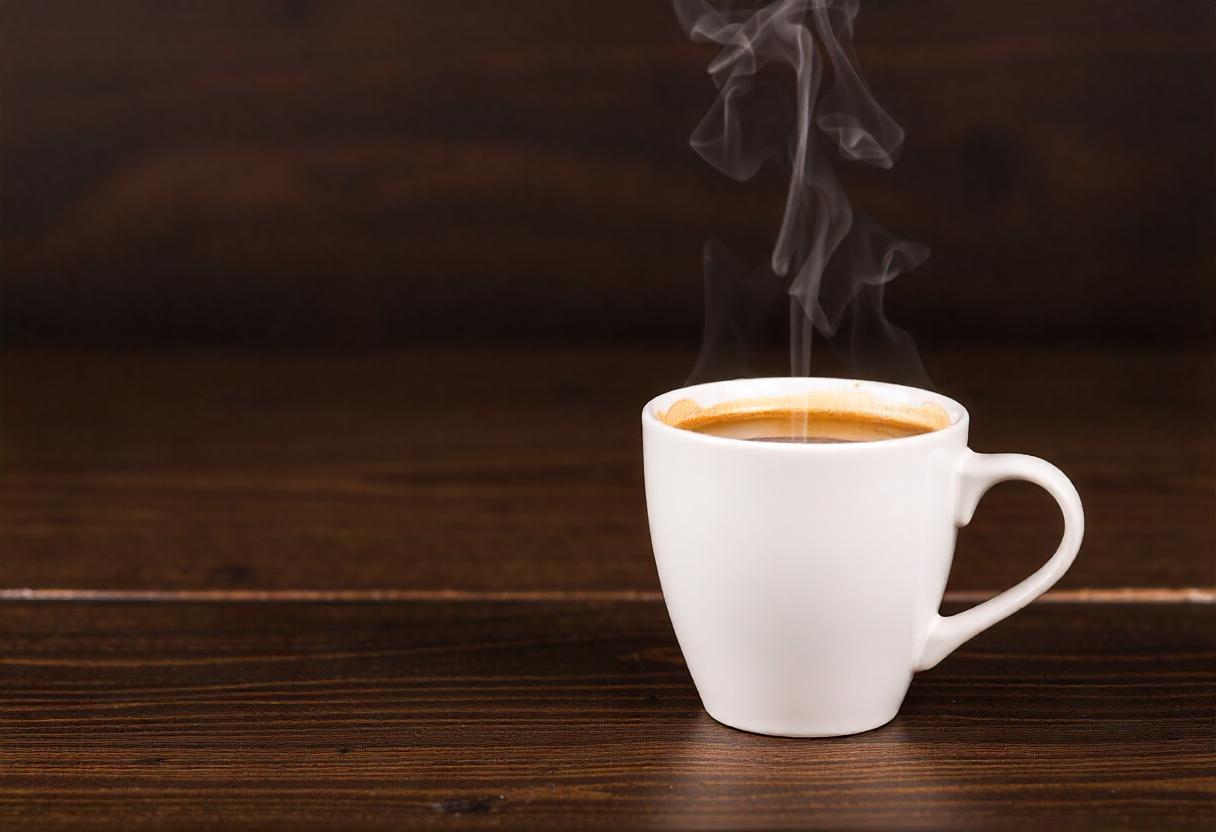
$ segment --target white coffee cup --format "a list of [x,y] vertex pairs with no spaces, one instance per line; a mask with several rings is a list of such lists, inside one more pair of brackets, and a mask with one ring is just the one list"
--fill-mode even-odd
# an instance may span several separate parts
[[[1073,562],[1083,537],[1084,513],[1074,485],[1056,467],[1038,458],[1013,454],[976,454],[967,448],[969,415],[956,401],[924,390],[871,382],[815,378],[768,378],[715,382],[669,392],[647,403],[642,414],[646,497],[654,554],[669,615],[691,675],[707,712],[720,723],[756,733],[803,737],[851,734],[879,727],[894,718],[916,671],[930,669],[965,641],[1026,605],[1056,583]],[[901,405],[937,404],[950,415],[948,427],[905,438],[842,444],[800,444],[747,441],[695,432],[667,424],[657,416],[684,398],[705,406],[742,399],[847,390]],[[1058,550],[1039,570],[1014,587],[969,610],[947,617],[938,614],[952,560],[957,528],[967,524],[986,489],[1005,480],[1025,480],[1042,486],[1060,503],[1066,527]]]

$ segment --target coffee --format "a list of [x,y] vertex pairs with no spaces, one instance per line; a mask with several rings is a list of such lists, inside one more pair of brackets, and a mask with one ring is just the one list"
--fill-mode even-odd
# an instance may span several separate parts
[[929,431],[917,427],[889,424],[876,424],[861,419],[851,420],[846,418],[826,420],[794,411],[758,418],[745,415],[724,417],[691,429],[697,432],[752,441],[800,444],[834,444],[873,441],[917,435]]
[[753,441],[810,444],[856,443],[914,436],[946,427],[950,422],[947,412],[935,403],[914,404],[884,400],[859,391],[841,390],[786,396],[727,401],[704,407],[689,398],[679,401],[658,416],[661,421],[678,428],[711,435]]

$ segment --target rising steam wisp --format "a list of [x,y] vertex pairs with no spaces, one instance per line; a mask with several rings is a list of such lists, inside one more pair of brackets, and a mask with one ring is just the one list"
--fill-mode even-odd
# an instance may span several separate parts
[[[885,319],[882,294],[887,283],[927,259],[927,248],[892,237],[865,216],[854,212],[828,157],[833,148],[842,158],[890,169],[903,145],[904,132],[873,98],[850,48],[859,0],[773,0],[743,9],[728,1],[674,0],[675,14],[692,40],[722,46],[708,70],[720,94],[691,137],[692,148],[716,169],[741,182],[753,178],[766,161],[790,167],[785,209],[769,262],[749,273],[717,241],[705,245],[706,325],[701,356],[692,376],[705,375],[715,350],[732,349],[730,342],[743,342],[758,316],[756,298],[767,299],[783,288],[790,304],[790,366],[792,375],[809,375],[813,331],[849,355],[855,369],[921,383],[927,380],[912,338]],[[792,68],[795,79],[793,91],[773,100],[773,86],[757,77],[768,66]]]

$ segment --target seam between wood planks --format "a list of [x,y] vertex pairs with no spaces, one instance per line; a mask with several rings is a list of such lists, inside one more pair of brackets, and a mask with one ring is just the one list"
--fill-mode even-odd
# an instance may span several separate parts
[[[657,591],[618,590],[470,590],[448,589],[424,590],[320,590],[297,589],[277,590],[216,589],[155,590],[36,588],[0,588],[0,602],[172,602],[184,603],[259,602],[330,603],[455,602],[512,602],[529,603],[592,602],[625,603],[662,601],[662,594]],[[1048,591],[1035,603],[1167,603],[1216,604],[1216,587],[1168,588],[1126,587],[1122,588],[1086,588]],[[999,593],[982,591],[947,591],[943,601],[957,603],[980,603]]]

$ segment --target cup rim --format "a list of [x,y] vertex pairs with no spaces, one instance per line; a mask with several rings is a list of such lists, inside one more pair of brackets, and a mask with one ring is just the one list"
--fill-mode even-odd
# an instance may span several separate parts
[[[650,399],[644,406],[641,413],[643,426],[686,440],[724,448],[748,449],[760,453],[828,454],[872,452],[898,445],[928,444],[962,433],[965,441],[970,419],[968,410],[956,400],[933,391],[907,385],[861,379],[814,376],[736,378],[702,383],[669,390]],[[696,398],[695,391],[715,386],[797,384],[808,383],[808,389],[833,389],[842,388],[896,392],[913,395],[942,406],[951,417],[951,423],[945,427],[917,435],[846,443],[794,443],[754,442],[733,437],[724,437],[680,428],[659,420],[653,411],[662,399]]]

